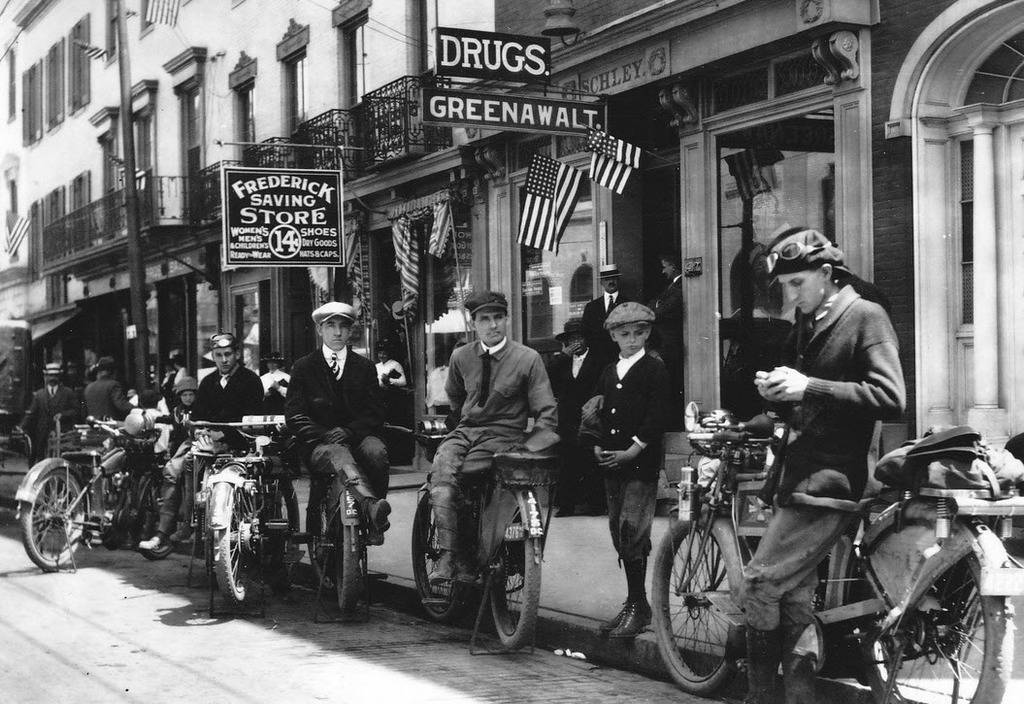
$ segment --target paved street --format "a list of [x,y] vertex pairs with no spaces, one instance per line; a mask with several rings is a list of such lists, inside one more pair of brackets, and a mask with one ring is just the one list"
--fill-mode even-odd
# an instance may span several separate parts
[[467,631],[438,626],[409,615],[374,606],[367,623],[313,623],[313,593],[297,588],[285,599],[272,598],[266,618],[208,619],[203,589],[185,589],[187,560],[178,554],[160,563],[149,563],[133,553],[97,550],[79,555],[80,572],[44,576],[25,557],[12,511],[0,511],[0,680],[3,701],[24,703],[137,701],[151,704],[188,696],[190,701],[227,703],[261,701],[414,702],[653,701],[698,702],[707,700],[687,697],[667,683],[538,651],[533,654],[470,656]]

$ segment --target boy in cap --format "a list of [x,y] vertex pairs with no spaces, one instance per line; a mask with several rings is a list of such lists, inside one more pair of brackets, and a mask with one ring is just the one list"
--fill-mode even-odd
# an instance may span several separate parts
[[[347,482],[362,499],[362,512],[369,522],[368,543],[382,545],[391,509],[386,499],[389,481],[389,461],[387,449],[380,438],[384,423],[384,404],[374,365],[368,360],[352,351],[348,344],[357,313],[350,304],[329,301],[312,312],[312,318],[322,342],[322,347],[294,362],[284,410],[288,426],[301,443],[305,460],[314,476],[310,503],[328,489],[328,480],[333,477],[333,500],[338,501]],[[307,508],[307,530],[315,534],[323,528]]]
[[613,342],[604,326],[605,319],[616,306],[629,300],[620,290],[620,273],[617,265],[609,263],[600,266],[599,279],[603,291],[602,295],[588,302],[584,308],[582,316],[583,334],[590,349],[605,364],[614,361],[618,354],[618,346]]
[[875,421],[898,418],[905,406],[905,391],[896,335],[883,308],[862,298],[850,285],[839,285],[836,278],[847,275],[842,254],[820,231],[794,227],[778,235],[769,247],[768,267],[788,301],[796,305],[797,319],[783,352],[790,365],[755,372],[755,384],[762,397],[781,411],[790,427],[786,442],[780,450],[782,469],[774,494],[775,511],[752,559],[744,568],[743,603],[747,621],[748,667],[748,704],[762,704],[773,701],[776,671],[782,660],[787,703],[809,704],[817,701],[814,689],[815,654],[794,650],[813,620],[813,598],[817,582],[817,566],[856,514],[867,480],[867,457]]
[[20,429],[31,439],[31,453],[29,459],[30,466],[46,456],[49,436],[55,425],[55,420],[59,417],[62,423],[70,423],[76,421],[79,411],[79,403],[74,391],[61,383],[61,365],[57,362],[46,363],[44,370],[44,386],[33,393],[30,404],[20,424]]
[[628,639],[639,635],[651,621],[651,608],[647,599],[645,586],[647,559],[651,549],[650,535],[657,495],[657,484],[662,458],[662,440],[671,403],[669,375],[662,361],[648,353],[645,348],[656,315],[652,310],[637,302],[627,302],[616,307],[604,323],[619,348],[617,361],[606,366],[598,382],[595,397],[583,408],[584,436],[594,433],[593,420],[598,420],[593,453],[599,467],[604,470],[610,533],[627,581],[627,598],[620,613],[602,625],[601,630],[612,638]]
[[556,404],[543,362],[536,351],[507,337],[507,299],[503,293],[484,291],[471,296],[465,303],[479,341],[458,348],[452,353],[445,389],[453,408],[448,423],[450,431],[439,447],[434,459],[430,490],[440,555],[430,575],[431,584],[440,585],[453,579],[473,579],[459,552],[462,537],[458,534],[462,476],[489,471],[494,453],[510,448],[525,437],[528,417],[534,417],[534,434],[546,431],[553,435],[557,426]]

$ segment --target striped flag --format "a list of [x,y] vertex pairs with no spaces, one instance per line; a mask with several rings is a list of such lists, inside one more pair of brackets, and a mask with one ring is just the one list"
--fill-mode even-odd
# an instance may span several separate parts
[[403,309],[408,313],[415,306],[418,294],[419,264],[419,255],[411,223],[408,217],[404,215],[394,221],[392,228],[393,240],[396,259],[396,267],[400,274]]
[[587,137],[587,149],[593,152],[591,160],[591,179],[600,185],[621,194],[634,169],[639,168],[641,152],[641,148],[618,139],[601,130],[589,129]]
[[784,158],[782,152],[777,149],[765,148],[763,149],[746,149],[724,157],[729,172],[735,180],[738,192],[742,200],[751,200],[756,194],[772,192],[772,182],[766,178],[761,169],[774,164]]
[[558,245],[576,205],[583,172],[541,154],[534,154],[528,172],[525,188],[525,196],[518,237],[518,243],[535,248],[557,252]]
[[91,59],[105,59],[108,53],[102,48],[91,45],[81,40],[76,39],[72,41],[83,53]]
[[12,225],[10,221],[14,214],[8,214],[8,228],[6,244],[6,251],[9,256],[15,256],[26,237],[29,229],[29,219],[24,216],[16,217]]
[[442,258],[447,245],[448,238],[453,231],[452,215],[449,201],[440,201],[434,205],[433,214],[433,220],[428,247],[428,253],[437,258]]
[[178,14],[180,8],[181,0],[149,0],[145,18],[148,23],[161,24],[172,26],[176,25]]

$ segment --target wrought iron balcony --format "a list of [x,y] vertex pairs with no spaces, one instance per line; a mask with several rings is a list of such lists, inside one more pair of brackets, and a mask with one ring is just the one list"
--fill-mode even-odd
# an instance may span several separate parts
[[269,137],[258,144],[247,147],[243,152],[242,162],[244,166],[255,167],[286,168],[295,168],[299,165],[296,152],[300,151],[291,146],[291,139],[287,137]]
[[206,223],[218,220],[221,215],[221,167],[239,165],[243,162],[236,160],[224,160],[209,165],[198,172],[196,178],[189,183],[189,214],[191,223]]
[[326,169],[341,169],[346,180],[358,176],[362,165],[362,107],[358,106],[352,110],[332,109],[300,124],[293,137],[297,144],[331,147],[348,147],[336,149],[297,149],[299,165],[303,168]]
[[432,84],[435,79],[430,77],[404,76],[364,95],[362,104],[364,123],[363,163],[367,169],[393,161],[442,150],[452,146],[452,133],[449,127],[422,124],[421,86]]

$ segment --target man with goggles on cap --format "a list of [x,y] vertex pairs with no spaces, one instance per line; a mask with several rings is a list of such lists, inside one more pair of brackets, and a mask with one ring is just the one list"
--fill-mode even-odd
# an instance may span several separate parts
[[471,296],[465,303],[479,341],[464,345],[452,352],[445,389],[453,408],[447,423],[451,431],[441,443],[434,458],[430,492],[440,555],[430,575],[431,584],[441,585],[453,579],[473,580],[472,571],[462,560],[458,518],[461,500],[461,483],[464,476],[489,471],[494,454],[516,445],[525,437],[528,418],[534,418],[533,434],[541,439],[545,434],[556,440],[557,406],[544,364],[536,351],[507,337],[507,299],[503,293],[485,291]]
[[[199,384],[190,418],[195,421],[238,422],[244,415],[261,415],[264,392],[262,384],[257,374],[242,365],[236,339],[231,333],[217,333],[211,337],[211,355],[216,367],[216,373],[207,374]],[[184,503],[184,516],[191,517],[194,491],[189,484],[192,478],[194,458],[190,442],[186,441],[180,446],[172,459],[165,465],[160,520],[156,535],[139,543],[140,549],[153,550],[168,541],[175,542],[186,540],[191,536],[191,525],[187,522],[172,534],[180,506]],[[210,430],[210,438],[216,442],[222,442],[234,449],[246,449],[246,442],[238,433]]]
[[899,418],[905,407],[905,388],[896,335],[882,307],[861,297],[851,285],[840,285],[837,280],[848,280],[842,252],[817,230],[793,228],[782,233],[770,244],[767,265],[788,302],[796,305],[796,322],[786,344],[783,357],[790,365],[756,372],[755,384],[761,396],[787,419],[788,430],[781,453],[781,473],[774,488],[775,512],[751,561],[744,569],[743,599],[747,623],[749,704],[774,702],[775,675],[782,660],[787,702],[818,702],[814,690],[813,598],[817,583],[817,567],[855,515],[867,482],[867,458],[875,421]]
[[[333,502],[339,500],[346,483],[362,498],[362,513],[369,523],[368,544],[382,544],[384,532],[389,528],[390,504],[385,500],[389,482],[389,459],[386,447],[380,438],[384,423],[384,403],[374,364],[352,351],[349,343],[357,312],[350,304],[329,301],[311,313],[323,346],[294,362],[288,393],[285,400],[285,415],[289,427],[302,444],[305,459],[314,478],[310,500],[329,488],[325,479],[333,478]],[[320,532],[318,517],[307,510],[307,530],[312,533]]]

